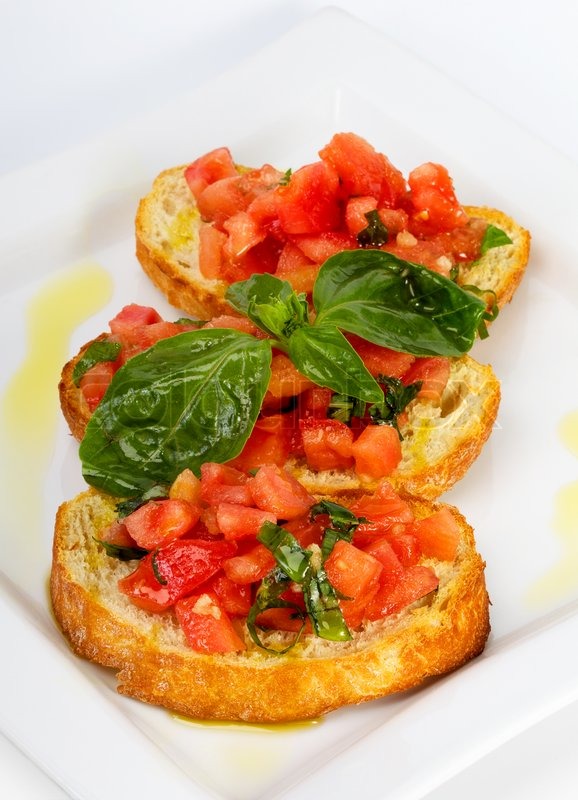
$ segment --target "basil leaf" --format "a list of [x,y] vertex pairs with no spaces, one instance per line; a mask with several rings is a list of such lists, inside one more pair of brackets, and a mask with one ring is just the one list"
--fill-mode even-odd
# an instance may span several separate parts
[[389,235],[388,230],[381,220],[377,209],[364,214],[368,222],[368,226],[360,231],[357,235],[357,240],[361,246],[372,246],[377,247],[388,242]]
[[[289,588],[291,581],[287,575],[277,567],[263,579],[256,593],[255,600],[249,612],[246,622],[248,631],[253,641],[265,651],[275,655],[282,655],[292,649],[298,641],[305,627],[306,615],[296,604],[281,599],[280,595]],[[301,619],[300,629],[287,647],[278,650],[264,645],[257,632],[256,620],[258,615],[270,608],[292,608],[295,612],[295,617]]]
[[315,325],[296,329],[288,341],[288,352],[294,364],[301,373],[320,386],[327,387],[338,393],[352,396],[371,403],[383,401],[383,393],[379,385],[371,375],[358,354],[339,330],[331,325]]
[[151,499],[164,498],[168,497],[169,486],[165,485],[155,484],[147,491],[140,495],[129,498],[116,504],[115,509],[118,515],[119,519],[122,519],[135,511]]
[[228,289],[225,296],[227,301],[238,311],[246,315],[262,330],[271,336],[285,342],[295,329],[308,324],[309,311],[305,295],[299,295],[294,291],[289,283],[267,273],[254,275],[245,281],[234,283]]
[[121,350],[121,343],[110,341],[106,339],[101,339],[92,342],[75,365],[73,370],[72,379],[75,386],[79,386],[80,381],[87,371],[97,364],[103,362],[112,362],[116,360]]
[[154,484],[170,484],[186,466],[198,473],[202,463],[209,461],[224,462],[239,454],[251,432],[259,412],[270,377],[271,343],[231,329],[205,329],[183,333],[160,341],[152,347],[130,359],[114,376],[107,392],[88,424],[80,449],[84,478],[90,484],[119,498],[147,492]]
[[486,229],[483,236],[480,248],[480,255],[484,255],[490,249],[513,243],[511,238],[501,229],[491,224],[489,224]]
[[405,409],[410,402],[414,400],[420,390],[422,385],[422,381],[415,382],[406,386],[400,379],[388,376],[380,375],[378,379],[380,383],[385,385],[387,388],[383,402],[370,407],[369,414],[373,424],[385,424],[390,425],[396,429],[400,439],[403,439],[398,425],[398,417]]
[[321,638],[332,641],[346,641],[351,640],[352,636],[344,620],[336,593],[330,582],[324,569],[320,568],[316,573],[311,575],[307,583],[303,584],[303,592],[306,608],[312,623],[315,633]]
[[136,546],[134,547],[114,544],[110,542],[103,541],[93,537],[98,544],[102,545],[106,553],[109,557],[113,557],[121,561],[139,560],[149,553],[147,550]]
[[313,291],[313,300],[317,313],[314,326],[331,325],[360,336],[374,343],[400,351],[420,355],[460,356],[467,352],[472,346],[485,309],[483,302],[462,289],[452,281],[424,267],[404,261],[389,253],[378,250],[344,251],[330,258],[320,268]]
[[348,395],[342,394],[334,393],[331,398],[327,411],[327,416],[332,419],[335,419],[349,425],[353,417],[363,418],[366,411],[366,403]]
[[324,534],[321,547],[322,558],[324,563],[331,553],[337,541],[341,539],[351,542],[358,525],[366,519],[359,518],[348,509],[334,502],[325,500],[321,500],[311,508],[310,513],[311,520],[320,515],[326,514],[330,516],[331,527],[324,528]]
[[302,583],[309,569],[312,552],[302,549],[292,534],[280,526],[266,521],[260,528],[257,539],[265,545],[273,554],[279,566],[290,579],[298,583]]

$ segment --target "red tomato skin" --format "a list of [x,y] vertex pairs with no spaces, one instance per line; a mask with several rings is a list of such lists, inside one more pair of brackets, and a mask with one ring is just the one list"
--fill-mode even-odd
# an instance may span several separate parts
[[419,237],[449,231],[467,224],[468,218],[458,201],[456,197],[452,181],[446,168],[438,164],[428,162],[416,168],[409,174],[408,179],[410,190],[410,199],[413,213],[410,217],[409,230]]
[[204,593],[192,595],[181,600],[175,605],[175,612],[180,625],[190,646],[197,652],[208,654],[219,653],[238,652],[246,649],[245,644],[237,633],[228,615],[221,606],[215,593],[205,592]]
[[248,506],[253,506],[253,498],[248,484],[249,480],[248,476],[239,470],[229,465],[207,462],[201,466],[201,500],[209,505],[217,505],[222,502],[237,503]]
[[376,198],[378,206],[396,207],[405,196],[407,188],[402,173],[393,166],[386,156],[374,149],[372,145],[356,134],[346,132],[335,134],[330,141],[319,153],[322,159],[331,165],[339,175],[342,193],[345,197],[370,196]]
[[184,174],[185,179],[196,201],[203,190],[210,184],[220,179],[230,177],[237,175],[237,171],[229,149],[225,147],[221,147],[213,150],[196,159],[185,169]]
[[423,555],[418,538],[407,530],[404,532],[391,532],[388,536],[388,540],[399,561],[404,567],[408,567],[417,565]]
[[316,162],[300,168],[293,173],[288,184],[280,187],[276,190],[279,196],[278,216],[281,227],[286,234],[317,234],[338,229],[340,222],[340,207],[337,195],[339,188],[339,178],[334,169],[322,162]]
[[383,568],[382,564],[370,554],[359,549],[352,544],[340,539],[335,545],[325,564],[325,570],[331,584],[336,591],[348,598],[338,601],[348,627],[355,629],[362,623],[365,615],[365,607],[377,592],[379,587],[379,581]]
[[259,543],[249,551],[241,555],[234,556],[224,561],[223,566],[223,570],[226,576],[232,581],[239,584],[250,584],[260,580],[266,576],[275,566],[275,559],[271,552],[262,544]]
[[226,540],[234,540],[250,536],[256,537],[259,532],[262,525],[266,522],[276,524],[277,520],[276,516],[269,512],[258,509],[252,508],[238,504],[223,502],[216,507],[217,511],[217,523],[219,528]]
[[136,605],[150,611],[163,611],[170,607],[179,599],[189,594],[219,571],[225,559],[232,557],[236,551],[236,545],[231,542],[196,539],[173,540],[173,541],[141,559],[136,569],[118,582],[119,590],[131,598]]
[[401,575],[405,569],[396,554],[389,541],[387,536],[376,536],[370,543],[363,546],[363,551],[371,555],[382,564],[384,574]]
[[369,372],[375,377],[379,375],[401,379],[415,362],[416,358],[414,355],[398,352],[367,341],[359,337],[349,334],[348,339],[353,347],[361,358]]
[[255,505],[262,510],[269,511],[275,515],[278,520],[290,520],[305,515],[313,504],[315,500],[298,481],[278,466],[274,465],[263,465],[249,483],[250,489]]
[[408,529],[418,540],[423,556],[432,557],[442,561],[454,561],[456,557],[460,538],[460,532],[458,524],[450,510],[445,507],[425,518],[415,521]]
[[248,615],[252,605],[252,586],[236,583],[229,579],[224,573],[220,572],[209,583],[210,589],[217,597],[220,605],[229,616],[241,616],[245,617]]
[[109,326],[112,333],[121,335],[127,330],[131,330],[136,327],[139,327],[164,321],[155,309],[137,304],[130,304],[123,307],[119,313],[109,322]]
[[355,470],[359,476],[369,479],[377,479],[389,476],[398,465],[402,457],[401,444],[398,433],[391,425],[368,425],[352,444],[352,453],[355,460]]
[[402,378],[405,385],[409,385],[418,381],[422,382],[421,388],[417,395],[420,399],[432,401],[439,404],[443,393],[449,379],[451,366],[449,358],[436,356],[430,357],[418,357]]
[[330,231],[314,236],[307,235],[294,237],[294,242],[308,259],[314,263],[320,265],[333,255],[346,250],[353,250],[358,248],[357,240],[349,234],[341,231]]
[[98,406],[105,394],[118,366],[118,362],[100,362],[91,367],[82,377],[79,384],[80,391],[91,412]]
[[298,421],[306,460],[310,468],[317,471],[336,469],[350,469],[354,464],[352,452],[353,438],[353,431],[344,423],[338,420],[309,417]]
[[139,546],[147,550],[151,550],[175,539],[182,537],[191,530],[199,520],[201,513],[201,508],[184,500],[174,499],[164,499],[162,500],[150,500],[125,518],[125,525],[130,535]]
[[345,209],[345,222],[348,232],[353,236],[357,237],[358,234],[368,226],[367,214],[377,209],[377,198],[370,196],[356,196],[348,198]]
[[223,259],[223,248],[227,240],[227,235],[222,231],[213,225],[205,224],[199,228],[199,268],[203,276],[208,279],[219,279],[221,275]]
[[395,575],[384,581],[376,594],[368,604],[366,614],[368,619],[373,621],[398,612],[417,600],[438,588],[439,581],[432,569],[426,566],[416,565],[408,568],[399,576]]
[[267,464],[275,464],[281,467],[286,463],[292,450],[291,445],[293,433],[293,416],[288,414],[272,414],[258,419],[240,455],[229,463],[237,468],[247,472]]
[[400,498],[389,481],[381,480],[373,493],[364,495],[351,506],[351,510],[358,516],[366,517],[371,522],[375,522],[381,525],[383,529],[388,530],[395,525],[411,523],[414,519],[414,515],[408,502]]

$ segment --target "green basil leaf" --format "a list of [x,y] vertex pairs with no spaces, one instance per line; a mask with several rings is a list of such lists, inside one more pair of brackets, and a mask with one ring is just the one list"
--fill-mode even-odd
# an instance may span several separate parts
[[116,504],[115,509],[118,515],[119,519],[122,519],[135,511],[151,499],[168,498],[169,485],[154,484],[150,489],[137,496],[131,497]]
[[292,534],[282,527],[270,522],[264,522],[260,529],[257,539],[265,545],[273,554],[279,566],[290,579],[298,583],[302,583],[309,568],[312,553],[302,548]]
[[[291,581],[287,575],[277,566],[263,579],[256,593],[255,600],[249,612],[246,622],[248,631],[253,641],[265,651],[274,655],[283,655],[293,648],[297,643],[305,627],[306,615],[296,604],[281,599],[280,595],[290,587]],[[291,608],[295,613],[295,617],[301,619],[301,627],[289,644],[283,649],[270,648],[263,644],[257,632],[257,625],[256,620],[258,615],[270,608]]]
[[320,386],[327,387],[340,394],[350,395],[366,402],[374,403],[383,400],[383,393],[379,385],[371,375],[358,354],[339,330],[331,325],[316,325],[296,329],[288,341],[288,352],[294,364],[301,373]]
[[136,546],[135,547],[118,545],[98,539],[93,537],[95,541],[103,547],[107,555],[122,561],[139,560],[149,553],[147,550]]
[[475,340],[478,327],[485,310],[484,303],[459,287],[452,281],[424,267],[404,261],[384,251],[376,250],[357,250],[342,252],[328,259],[321,267],[313,291],[313,300],[317,315],[314,326],[331,325],[360,336],[374,343],[400,351],[420,355],[460,356],[469,351]]
[[234,283],[228,289],[225,296],[227,301],[238,311],[246,315],[262,330],[271,336],[285,342],[295,329],[308,324],[309,311],[306,297],[295,292],[289,283],[267,273],[254,275],[245,281]]
[[146,491],[156,484],[170,484],[184,468],[188,467],[198,474],[201,464],[208,461],[224,462],[238,455],[253,429],[270,379],[271,343],[231,329],[204,329],[183,333],[160,341],[152,347],[130,359],[114,376],[106,395],[96,409],[88,425],[80,449],[84,478],[90,484],[117,497],[129,497]]
[[327,576],[324,569],[320,568],[315,574],[311,574],[310,578],[303,586],[303,591],[306,608],[312,623],[315,633],[321,638],[332,641],[350,641],[352,637],[341,612],[337,595]]
[[398,424],[398,417],[404,411],[408,404],[414,400],[420,390],[422,385],[422,381],[418,381],[406,386],[400,379],[393,377],[380,375],[378,378],[379,382],[387,387],[383,403],[376,404],[370,407],[369,414],[373,424],[386,424],[390,425],[396,429],[400,439],[403,439]]
[[87,371],[97,364],[103,362],[112,362],[116,360],[121,350],[121,343],[110,341],[106,339],[101,339],[92,342],[78,361],[73,370],[72,379],[75,386],[79,385],[80,381]]
[[388,242],[389,236],[388,230],[381,220],[377,209],[364,214],[369,224],[357,234],[357,240],[361,246],[372,246],[377,247]]
[[484,233],[480,248],[480,254],[483,255],[489,250],[494,248],[513,243],[511,238],[501,229],[489,223]]

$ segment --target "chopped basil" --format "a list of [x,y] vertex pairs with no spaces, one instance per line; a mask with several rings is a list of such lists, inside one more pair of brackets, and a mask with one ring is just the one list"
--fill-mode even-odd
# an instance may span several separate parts
[[[295,604],[281,599],[280,595],[287,591],[291,583],[290,579],[280,568],[276,568],[263,579],[256,593],[255,600],[249,612],[247,619],[247,627],[252,640],[261,648],[274,655],[282,655],[292,649],[298,641],[304,629],[307,617],[305,613]],[[282,649],[270,648],[263,644],[257,632],[257,617],[263,612],[272,608],[289,608],[293,610],[296,619],[301,619],[301,625],[299,630],[288,646]]]
[[120,519],[124,518],[132,513],[151,499],[164,498],[168,497],[168,492],[169,486],[156,484],[147,491],[138,496],[132,497],[117,503],[115,509]]
[[511,238],[501,229],[491,224],[489,224],[486,229],[483,236],[480,248],[480,254],[483,255],[489,250],[494,248],[513,243]]
[[389,236],[388,230],[381,220],[376,209],[366,213],[365,216],[368,221],[368,225],[357,234],[357,240],[361,246],[371,246],[378,247],[388,242]]
[[383,402],[370,407],[369,412],[373,424],[385,424],[395,427],[401,440],[402,437],[398,425],[398,417],[405,409],[410,402],[414,400],[422,386],[422,382],[418,381],[406,386],[400,379],[392,377],[380,375],[378,381],[388,387]]
[[104,362],[113,362],[117,359],[121,349],[121,343],[110,341],[106,339],[99,339],[90,344],[82,356],[75,365],[73,370],[72,379],[75,386],[79,386],[80,381],[87,371],[97,364]]
[[318,516],[327,514],[330,518],[330,526],[324,529],[324,534],[321,547],[323,562],[327,559],[336,543],[340,539],[351,542],[354,534],[359,524],[363,522],[365,518],[359,518],[348,509],[332,501],[322,500],[310,509],[310,515],[313,520]]
[[149,552],[143,548],[120,545],[115,544],[98,539],[94,536],[94,540],[98,543],[103,546],[108,556],[113,557],[121,561],[125,561],[141,559]]

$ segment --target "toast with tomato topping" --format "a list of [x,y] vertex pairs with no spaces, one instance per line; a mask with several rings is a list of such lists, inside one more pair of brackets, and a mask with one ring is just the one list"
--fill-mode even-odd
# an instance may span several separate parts
[[[387,477],[399,490],[434,500],[461,479],[480,453],[493,428],[500,401],[500,384],[491,367],[466,356],[459,358],[417,358],[365,343],[357,343],[359,350],[374,373],[384,370],[411,381],[421,376],[422,388],[400,416],[396,428],[386,425],[367,425],[362,433],[354,430],[355,419],[349,424],[327,417],[332,391],[317,387],[301,375],[283,353],[272,357],[273,371],[261,414],[242,452],[232,463],[248,470],[256,467],[266,458],[286,467],[312,492],[331,493],[375,485],[380,478]],[[81,442],[91,416],[104,394],[115,370],[131,354],[149,345],[159,337],[169,337],[189,328],[188,324],[163,322],[153,309],[128,305],[111,323],[112,334],[103,334],[94,341],[98,343],[110,343],[125,324],[125,318],[145,320],[138,325],[127,325],[124,345],[117,360],[98,363],[78,381],[74,379],[75,370],[89,348],[89,344],[64,366],[59,386],[61,408],[73,435]],[[224,316],[211,321],[205,327],[237,328],[247,333],[259,333],[248,319]],[[284,403],[289,409],[279,414],[279,406]]]
[[[212,482],[205,495],[213,505],[192,512],[192,530],[164,545],[145,521],[168,516],[133,511],[123,526],[151,550],[140,561],[115,558],[108,547],[120,523],[115,500],[92,489],[61,505],[56,518],[50,588],[55,618],[76,654],[116,671],[119,693],[198,719],[274,722],[315,718],[340,707],[364,702],[422,685],[425,680],[457,669],[483,650],[490,628],[483,562],[476,549],[473,532],[462,515],[451,506],[395,496],[385,483],[374,494],[309,498],[298,519],[270,521],[290,514],[285,491],[281,507],[271,499],[271,475],[278,482],[293,481],[274,467],[262,468],[261,494],[247,482],[259,480],[259,472],[242,485],[221,484],[215,492],[215,471],[227,469],[215,464],[207,473]],[[234,490],[237,501],[240,489],[251,491],[261,510],[243,506],[245,514],[266,516],[273,536],[289,537],[293,555],[288,567],[269,538],[265,560],[251,557],[264,544],[250,545],[248,532],[231,523],[226,491]],[[339,536],[322,563],[320,543],[332,505],[310,506],[321,501],[341,504],[341,514],[357,514],[355,531],[348,542]],[[286,604],[267,601],[285,568],[294,582],[298,554],[305,566],[302,583],[287,583]],[[339,600],[330,608],[306,589],[313,573],[314,583]],[[178,549],[189,553],[186,572],[168,564]],[[327,618],[334,640],[317,635]],[[216,519],[223,532],[194,521]],[[305,620],[302,595],[306,595],[313,610]],[[248,561],[253,572],[256,560],[261,570],[246,579]],[[256,578],[248,598],[240,591]],[[196,586],[189,577],[200,563]],[[303,505],[303,489],[297,491],[297,505]],[[168,513],[174,536],[175,513]],[[170,496],[186,497],[182,487]],[[254,600],[260,615],[248,610]]]
[[219,148],[190,163],[163,171],[154,181],[149,193],[140,201],[136,217],[136,255],[143,269],[172,305],[205,319],[230,310],[225,298],[227,286],[256,272],[269,272],[290,282],[296,291],[310,293],[320,264],[336,252],[374,246],[457,279],[458,284],[472,286],[484,293],[491,293],[499,308],[509,302],[521,280],[529,258],[530,234],[508,215],[494,208],[459,205],[447,169],[437,164],[424,164],[412,171],[406,180],[385,156],[356,134],[340,133],[320,152],[321,160],[285,174],[268,165],[252,170],[236,166],[227,148]]

